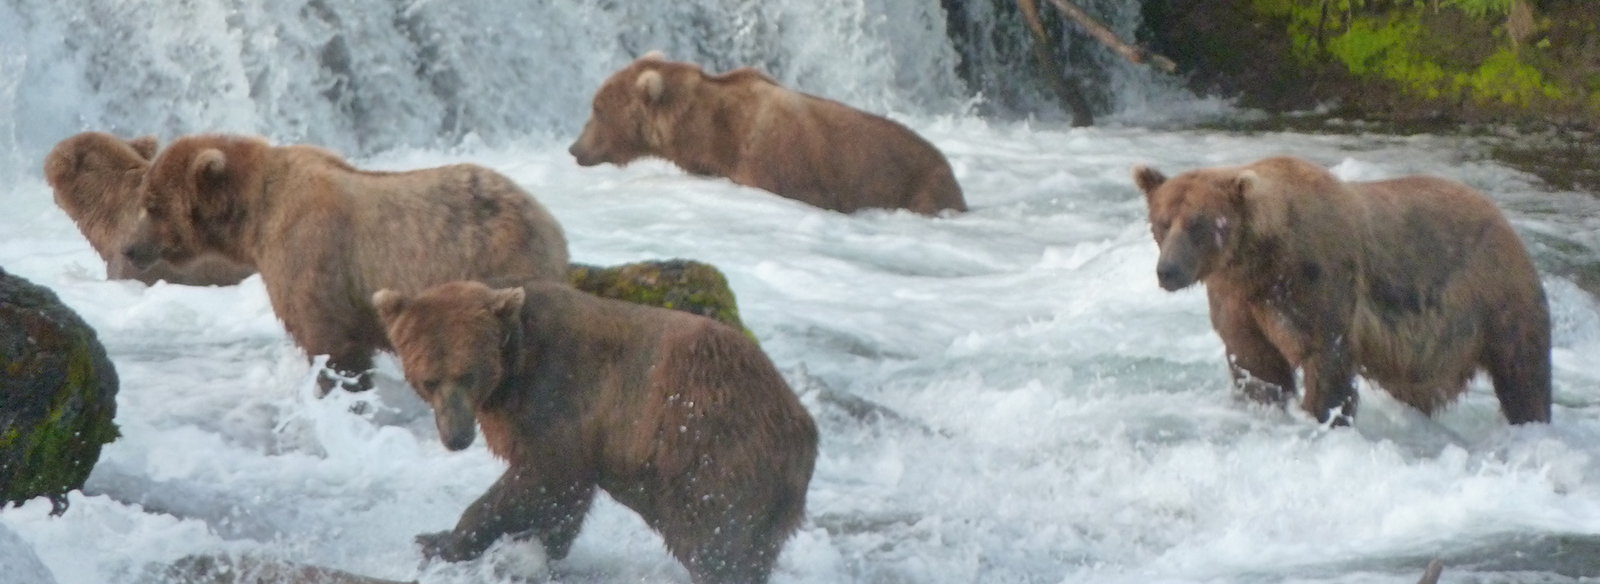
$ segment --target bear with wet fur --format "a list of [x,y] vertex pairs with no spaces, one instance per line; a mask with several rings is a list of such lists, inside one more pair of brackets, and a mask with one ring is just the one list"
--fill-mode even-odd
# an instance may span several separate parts
[[1403,402],[1431,415],[1457,397],[1478,370],[1487,370],[1505,418],[1511,423],[1548,422],[1551,414],[1550,318],[1539,274],[1514,230],[1491,200],[1465,185],[1440,178],[1417,176],[1369,182],[1342,182],[1321,166],[1294,157],[1274,157],[1243,166],[1202,168],[1168,178],[1152,167],[1135,167],[1132,178],[1146,196],[1151,231],[1161,251],[1156,272],[1161,287],[1172,292],[1202,281],[1206,287],[1213,326],[1223,342],[1237,388],[1256,399],[1284,399],[1295,393],[1295,369],[1302,369],[1305,386],[1301,407],[1319,421],[1345,425],[1354,417],[1357,395],[1352,379],[1359,373]]
[[531,282],[523,287],[495,289],[478,282],[451,282],[414,294],[382,290],[372,299],[400,357],[407,381],[434,410],[441,439],[449,450],[462,450],[474,441],[474,424],[480,426],[489,450],[510,464],[504,475],[463,514],[454,530],[417,537],[426,556],[454,562],[475,558],[503,535],[537,537],[552,560],[565,557],[599,488],[643,517],[698,584],[765,582],[782,547],[801,521],[819,439],[814,422],[761,349],[740,331],[699,315],[601,298],[555,284]]
[[372,293],[384,288],[414,292],[442,282],[467,279],[506,282],[537,280],[564,282],[568,268],[567,244],[560,226],[541,204],[508,178],[470,163],[401,172],[361,171],[330,151],[308,146],[273,146],[257,137],[215,134],[188,136],[175,140],[153,162],[142,188],[143,217],[124,253],[137,268],[163,259],[180,266],[204,253],[214,253],[259,270],[273,309],[294,341],[311,357],[328,355],[327,367],[343,380],[325,373],[319,382],[324,392],[337,383],[351,389],[368,389],[373,352],[391,347],[370,303]]
[[667,159],[692,174],[723,177],[818,207],[848,213],[867,208],[904,209],[931,216],[945,210],[966,211],[966,202],[943,153],[901,124],[833,101],[787,89],[751,67],[709,76],[696,64],[668,61],[653,52],[611,75],[594,95],[591,117],[569,151],[580,165],[625,164],[647,155]]
[[128,244],[139,218],[138,188],[158,148],[156,138],[148,136],[127,141],[104,132],[85,132],[67,138],[58,143],[45,159],[44,174],[53,190],[55,203],[66,212],[106,264],[108,279],[131,279],[152,285],[159,281],[189,285],[234,285],[255,272],[252,268],[229,261],[216,254],[204,254],[181,268],[159,260],[144,269],[134,268],[121,251]]

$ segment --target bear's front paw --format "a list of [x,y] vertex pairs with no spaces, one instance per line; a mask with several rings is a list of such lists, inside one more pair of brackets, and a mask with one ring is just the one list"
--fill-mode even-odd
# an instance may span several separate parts
[[448,561],[455,561],[452,551],[453,531],[442,531],[417,535],[414,540],[420,546],[423,557],[428,560],[441,559]]

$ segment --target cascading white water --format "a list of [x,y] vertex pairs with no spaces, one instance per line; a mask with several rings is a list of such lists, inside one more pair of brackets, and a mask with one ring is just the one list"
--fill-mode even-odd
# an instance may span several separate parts
[[[124,135],[156,134],[161,137],[208,131],[259,133],[281,142],[320,144],[356,156],[402,147],[449,146],[470,138],[496,145],[525,136],[571,135],[587,115],[589,97],[602,80],[633,57],[655,49],[719,72],[741,66],[757,66],[785,84],[873,111],[918,115],[959,113],[982,87],[968,88],[956,71],[960,59],[949,38],[945,13],[938,0],[694,0],[668,3],[649,0],[491,0],[374,2],[363,0],[8,0],[0,9],[0,178],[36,173],[37,164],[56,141],[80,130],[102,130]],[[1137,108],[1156,95],[1190,99],[1172,79],[1124,62],[1095,45],[1086,48],[1113,92]],[[973,50],[966,65],[1002,77],[993,83],[1023,85],[1026,66],[1004,51]],[[1130,39],[1139,19],[1139,1],[1103,0],[1084,4]],[[986,21],[987,36],[1012,34],[989,2],[969,2],[960,7],[964,21]],[[1055,104],[1039,101],[1034,106],[1047,110]]]
[[82,2],[14,0],[0,7],[0,156],[31,164],[59,138],[84,129],[164,136],[206,131],[253,132],[282,141],[317,143],[358,155],[397,147],[451,145],[471,134],[490,144],[532,134],[571,134],[587,115],[589,96],[607,75],[637,55],[654,50],[719,71],[750,64],[788,84],[876,111],[952,112],[964,98],[937,1],[801,0],[790,1],[698,0],[688,2],[555,0],[536,2],[503,0],[375,2],[360,0],[89,0]]
[[[1025,38],[994,39],[1006,0],[431,0],[0,0],[0,267],[51,288],[97,330],[122,379],[117,422],[122,429],[62,518],[42,498],[0,512],[0,584],[168,584],[148,571],[189,554],[247,553],[432,584],[502,582],[554,573],[558,582],[689,581],[646,524],[610,499],[598,502],[569,558],[500,573],[511,544],[480,562],[422,564],[413,535],[446,528],[505,468],[480,445],[453,453],[440,446],[429,409],[405,385],[392,358],[380,361],[377,391],[314,397],[312,372],[277,320],[259,278],[220,288],[106,281],[102,262],[52,200],[38,162],[58,139],[86,128],[127,135],[239,130],[349,153],[362,168],[401,169],[470,161],[504,172],[546,204],[566,229],[575,261],[602,264],[685,256],[718,265],[737,294],[741,316],[816,418],[823,441],[807,500],[808,520],[784,550],[774,584],[1035,582],[1412,583],[1429,557],[1447,560],[1446,582],[1570,581],[1600,576],[1600,302],[1571,274],[1600,257],[1600,204],[1588,194],[1556,191],[1485,158],[1476,139],[1445,136],[1310,135],[1149,129],[1153,118],[1216,105],[1188,98],[1174,83],[1073,36],[1064,52],[1114,96],[1104,127],[1067,129],[1046,113],[1020,124],[975,116],[971,91],[996,104],[1027,68]],[[1154,282],[1156,253],[1128,167],[1147,162],[1168,171],[1237,163],[1290,151],[1355,181],[1421,173],[1449,176],[1483,190],[1504,208],[1542,268],[1553,317],[1554,423],[1508,428],[1485,379],[1448,410],[1428,418],[1365,382],[1355,428],[1323,429],[1302,413],[1241,404],[1229,397],[1226,365],[1201,290],[1165,293]],[[836,214],[654,162],[580,169],[563,149],[586,116],[593,88],[616,67],[651,48],[719,70],[756,65],[789,85],[901,118],[948,155],[972,212],[941,218],[882,212]],[[1138,0],[1078,0],[1125,38],[1133,38]],[[957,19],[996,45],[953,45],[946,32]],[[971,66],[991,77],[969,88]]]

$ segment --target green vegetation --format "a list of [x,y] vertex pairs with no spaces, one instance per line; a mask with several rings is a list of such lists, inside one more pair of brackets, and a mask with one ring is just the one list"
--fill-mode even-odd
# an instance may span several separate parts
[[1286,20],[1296,57],[1308,64],[1336,61],[1359,79],[1383,79],[1412,97],[1455,104],[1468,102],[1482,106],[1528,108],[1541,102],[1580,98],[1579,103],[1600,103],[1591,87],[1565,87],[1550,75],[1560,64],[1547,37],[1530,43],[1549,22],[1538,22],[1526,0],[1251,0],[1257,13]]
[[599,296],[639,304],[683,311],[712,318],[740,330],[754,340],[754,335],[741,323],[735,297],[722,273],[711,265],[690,260],[650,261],[604,268],[574,263],[569,273],[569,283],[575,288]]

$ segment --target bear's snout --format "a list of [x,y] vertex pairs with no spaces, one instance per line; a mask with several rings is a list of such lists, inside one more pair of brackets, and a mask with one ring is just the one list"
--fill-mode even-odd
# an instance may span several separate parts
[[1157,263],[1157,275],[1160,286],[1167,291],[1177,291],[1194,283],[1194,275],[1175,262],[1163,260]]
[[448,387],[440,391],[434,399],[434,406],[437,429],[442,443],[449,451],[460,451],[470,446],[475,439],[476,431],[476,422],[475,411],[467,395],[468,388]]
[[585,167],[590,167],[595,166],[601,163],[600,157],[595,156],[591,153],[591,149],[584,147],[584,139],[581,137],[569,147],[568,151],[579,165]]
[[160,247],[152,242],[144,241],[138,241],[125,246],[122,253],[135,268],[143,270],[148,268],[160,259],[161,251]]

